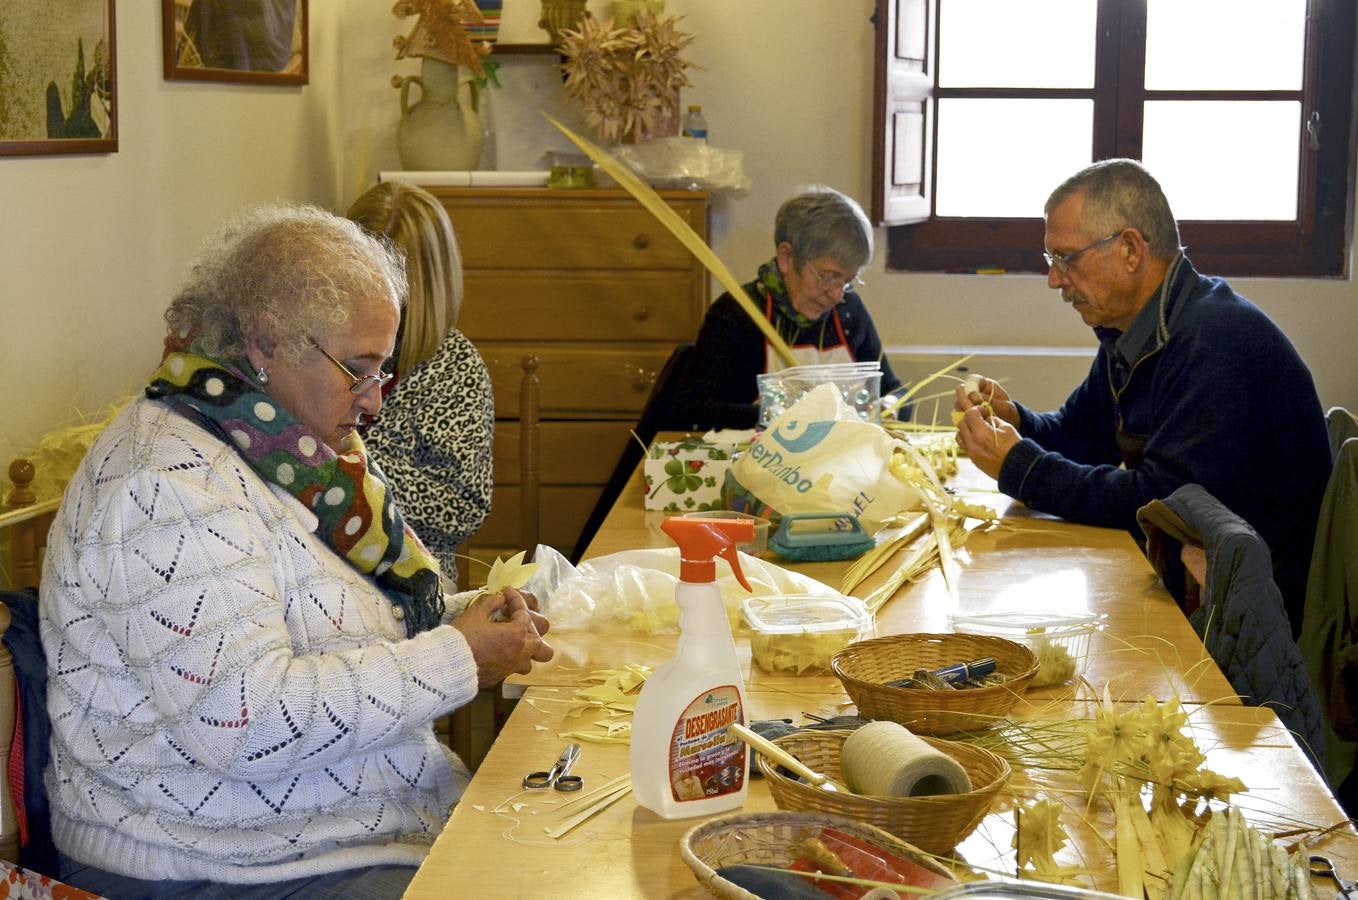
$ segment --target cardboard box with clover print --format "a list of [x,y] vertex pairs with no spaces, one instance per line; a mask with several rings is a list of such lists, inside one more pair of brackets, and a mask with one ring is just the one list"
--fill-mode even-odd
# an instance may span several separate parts
[[645,509],[671,512],[690,512],[723,509],[721,487],[731,463],[732,446],[715,444],[694,438],[676,442],[658,442],[651,447],[644,462],[644,476],[646,491]]

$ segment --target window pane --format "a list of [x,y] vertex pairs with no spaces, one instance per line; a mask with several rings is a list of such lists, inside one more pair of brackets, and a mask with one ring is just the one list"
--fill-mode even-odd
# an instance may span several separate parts
[[1093,102],[1088,100],[991,99],[953,98],[939,100],[938,109],[936,211],[941,216],[1040,217],[1046,197],[1062,180],[1091,161]]
[[1145,103],[1143,161],[1163,186],[1178,219],[1263,220],[1291,220],[1297,217],[1300,104],[1288,101],[1270,102],[1236,101],[1177,101]]
[[1301,90],[1307,0],[1148,0],[1145,83],[1148,90]]
[[1097,0],[940,0],[939,25],[939,84],[943,87],[984,87],[1093,88]]

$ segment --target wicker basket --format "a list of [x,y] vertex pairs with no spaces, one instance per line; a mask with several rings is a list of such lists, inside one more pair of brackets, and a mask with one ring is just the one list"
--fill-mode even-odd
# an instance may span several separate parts
[[[757,754],[756,765],[767,780],[774,800],[780,809],[817,811],[850,817],[879,827],[932,854],[946,855],[980,823],[1011,774],[1009,763],[989,750],[964,743],[922,737],[927,743],[957,760],[967,772],[974,790],[965,794],[902,798],[878,797],[825,791],[782,774],[775,763]],[[774,741],[812,769],[843,784],[840,760],[843,743],[851,731],[802,731]]]
[[917,848],[874,826],[850,819],[816,812],[793,812],[784,811],[733,815],[709,820],[690,829],[680,840],[680,854],[699,880],[714,896],[747,900],[761,900],[758,896],[721,877],[715,869],[734,864],[772,865],[786,867],[796,860],[792,846],[806,828],[834,827],[900,857],[908,859],[925,868],[951,878],[951,873]]
[[[852,643],[833,658],[832,667],[861,716],[872,719],[884,719],[900,723],[916,734],[939,735],[986,728],[1008,714],[1022,695],[1038,669],[1038,660],[1028,647],[997,636],[952,633],[938,634],[902,634]],[[998,672],[1008,679],[1000,684],[952,691],[887,687],[885,682],[907,677],[919,669],[933,669],[989,656],[995,658]]]

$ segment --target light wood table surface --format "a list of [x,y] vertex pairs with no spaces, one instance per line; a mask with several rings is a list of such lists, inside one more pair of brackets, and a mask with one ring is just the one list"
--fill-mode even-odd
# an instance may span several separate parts
[[[562,720],[570,687],[530,687],[499,736],[405,896],[419,900],[458,896],[600,900],[616,898],[698,898],[707,896],[677,851],[684,832],[707,819],[665,820],[636,805],[630,793],[559,840],[548,839],[542,830],[562,817],[552,813],[564,800],[559,793],[522,790],[520,781],[528,771],[549,766],[565,742],[557,733],[579,727],[579,720]],[[1190,720],[1193,734],[1213,770],[1240,777],[1251,789],[1236,802],[1254,823],[1275,830],[1286,829],[1292,821],[1326,825],[1342,820],[1343,814],[1271,710],[1236,705],[1196,706]],[[1097,886],[1110,890],[1116,884],[1107,844],[1113,833],[1112,814],[1099,805],[1083,823],[1074,810],[1063,817],[1074,841],[1057,860],[1094,869]],[[1002,796],[980,827],[959,846],[957,853],[971,865],[1012,873],[1012,802]],[[752,718],[800,718],[806,712],[829,717],[842,711],[843,695],[752,691],[748,696]],[[582,743],[582,756],[574,771],[585,777],[585,792],[629,770],[629,746]],[[1358,870],[1358,839],[1351,834],[1334,834],[1318,846],[1349,877]],[[753,780],[742,813],[776,810],[764,780]],[[1070,789],[1076,780],[1069,775],[1065,780],[1047,779],[1049,785]],[[1071,792],[1068,805],[1083,812],[1082,800]]]
[[[1336,802],[1272,711],[1238,705],[1233,692],[1131,539],[1125,532],[1085,527],[1035,515],[993,491],[993,484],[964,463],[959,490],[998,509],[1009,525],[973,535],[961,553],[960,608],[967,612],[1036,608],[1107,613],[1107,629],[1096,638],[1085,678],[1097,690],[1107,683],[1115,700],[1179,697],[1191,711],[1192,732],[1214,771],[1240,777],[1251,789],[1236,802],[1252,821],[1274,832],[1296,823],[1326,826],[1344,819]],[[522,791],[521,780],[528,771],[548,767],[566,741],[558,734],[581,728],[583,720],[563,718],[571,695],[588,672],[632,662],[654,665],[670,657],[675,637],[553,632],[558,658],[520,681],[526,691],[405,895],[411,899],[449,896],[588,898],[695,898],[707,896],[677,853],[681,835],[705,818],[666,821],[637,806],[629,794],[557,841],[543,833],[563,795]],[[827,716],[854,711],[834,676],[774,677],[750,666],[748,640],[737,640],[747,671],[750,718],[802,718],[804,713]],[[1068,775],[1041,779],[1073,809],[1065,820],[1073,840],[1057,861],[1089,868],[1098,887],[1116,886],[1109,847],[1113,831],[1111,814],[1099,808],[1086,816]],[[658,526],[664,514],[643,511],[639,475],[623,493],[586,555],[593,557],[626,549],[670,545]],[[903,590],[879,613],[878,634],[948,630],[950,599],[938,574]],[[1002,799],[957,853],[971,865],[1012,872],[1012,800]],[[1031,720],[1086,718],[1093,712],[1088,689],[1065,687],[1030,692],[1016,715]],[[584,776],[586,791],[628,771],[628,745],[585,743],[576,772]],[[1330,856],[1346,877],[1358,875],[1358,839],[1351,830],[1331,834],[1315,849]],[[832,586],[838,585],[843,562],[788,566]],[[743,812],[775,809],[765,783],[754,779]],[[1033,786],[1027,775],[1017,774],[1010,784],[1017,792]]]
[[[1092,637],[1086,680],[1122,699],[1178,697],[1185,702],[1238,702],[1235,691],[1209,657],[1196,634],[1129,535],[1125,531],[1079,525],[1033,513],[995,490],[994,483],[965,460],[952,484],[960,494],[998,510],[1001,526],[975,532],[959,551],[958,611],[969,614],[1004,611],[1096,612],[1106,614],[1105,629]],[[672,656],[678,636],[619,634],[605,628],[597,631],[555,631],[548,635],[557,657],[526,676],[511,676],[508,685],[576,685],[587,672],[629,663],[656,665]],[[585,554],[587,559],[635,548],[674,546],[659,526],[667,514],[644,511],[641,475],[637,469]],[[904,587],[878,612],[877,634],[952,631],[948,617],[954,608],[942,576],[937,570],[921,583]],[[748,636],[737,632],[737,646],[749,689],[808,687],[806,677],[767,674],[751,663]],[[791,563],[773,558],[774,562],[837,589],[850,562]],[[851,593],[864,597],[886,578],[886,567]],[[1044,696],[1070,696],[1075,687],[1046,688]],[[838,681],[828,676],[827,689],[838,690]]]

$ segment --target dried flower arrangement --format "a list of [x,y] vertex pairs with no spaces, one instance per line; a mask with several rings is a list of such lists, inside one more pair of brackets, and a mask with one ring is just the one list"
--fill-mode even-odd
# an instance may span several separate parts
[[473,42],[463,26],[464,22],[480,23],[485,19],[474,0],[399,0],[393,7],[393,14],[403,19],[414,14],[417,20],[409,35],[398,35],[393,41],[397,58],[420,57],[435,59],[453,66],[468,66],[477,77],[485,77],[482,58],[491,52],[491,44]]
[[561,47],[566,94],[584,105],[587,121],[605,142],[634,139],[655,126],[658,120],[677,114],[680,88],[690,85],[686,72],[692,65],[681,54],[695,37],[678,30],[678,17],[659,18],[643,10],[631,26],[620,26],[611,21],[602,24],[593,18],[582,19],[577,30],[564,31]]

